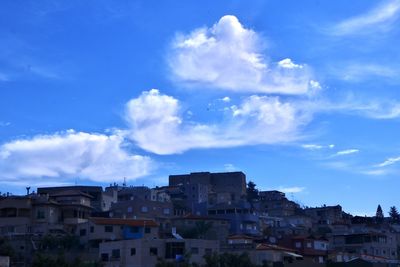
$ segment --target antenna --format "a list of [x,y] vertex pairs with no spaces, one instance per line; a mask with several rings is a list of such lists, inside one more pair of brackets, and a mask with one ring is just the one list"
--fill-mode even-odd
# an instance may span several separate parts
[[126,187],[126,177],[124,177],[123,187]]

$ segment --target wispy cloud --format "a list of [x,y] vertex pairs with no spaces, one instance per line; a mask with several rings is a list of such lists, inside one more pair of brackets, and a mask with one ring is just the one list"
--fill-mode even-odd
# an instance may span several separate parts
[[238,92],[262,93],[303,94],[314,92],[320,89],[319,83],[313,80],[311,69],[306,65],[296,64],[289,58],[285,58],[277,62],[271,63],[263,52],[263,46],[261,38],[255,31],[245,28],[235,16],[228,15],[223,17],[211,27],[196,29],[189,34],[181,34],[174,40],[169,57],[169,64],[174,80],[189,86],[209,87]]
[[231,172],[236,171],[237,169],[235,165],[230,163],[226,163],[225,165],[224,163],[224,171]]
[[393,158],[389,158],[385,160],[385,161],[381,163],[376,165],[376,167],[384,167],[395,164],[396,163],[400,161],[400,157],[391,157]]
[[296,186],[292,187],[282,187],[282,186],[277,189],[277,190],[282,192],[285,193],[298,193],[302,192],[307,188],[305,187],[300,187]]
[[357,149],[347,149],[345,150],[339,151],[333,155],[337,156],[347,155],[357,153],[360,151]]
[[329,33],[335,35],[341,36],[344,35],[359,34],[370,33],[374,31],[387,31],[391,29],[395,24],[399,17],[400,9],[400,0],[388,0],[390,1],[385,1],[385,3],[376,7],[364,14],[359,15],[342,21],[338,23],[333,27],[329,29]]
[[391,82],[399,82],[400,70],[400,66],[388,63],[392,65],[385,65],[373,63],[357,62],[348,63],[344,62],[339,66],[335,68],[331,68],[330,74],[339,79],[351,82],[360,82],[374,79],[378,78],[382,78]]
[[369,170],[361,171],[361,173],[366,175],[373,176],[383,176],[388,174],[392,172],[391,171],[387,169],[373,169]]
[[0,121],[0,127],[6,127],[10,125],[12,124],[9,122]]
[[9,81],[9,76],[4,73],[0,72],[0,82],[4,82]]
[[336,146],[333,144],[326,145],[312,144],[304,144],[300,146],[303,148],[309,150],[315,150],[328,149],[332,149]]

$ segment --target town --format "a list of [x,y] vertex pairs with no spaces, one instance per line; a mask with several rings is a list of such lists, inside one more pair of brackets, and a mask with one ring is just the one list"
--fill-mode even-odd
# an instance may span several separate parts
[[289,199],[281,191],[259,191],[254,183],[247,180],[244,172],[227,172],[221,173],[200,172],[180,175],[170,175],[168,186],[153,187],[111,184],[107,187],[81,185],[37,188],[36,192],[27,187],[25,196],[2,192],[0,199],[0,266],[102,266],[107,267],[218,266],[302,266],[306,267],[321,266],[399,266],[400,230],[400,217],[395,206],[391,207],[390,216],[386,216],[379,205],[375,216],[369,217],[354,216],[345,212],[339,204],[335,206],[305,207]]

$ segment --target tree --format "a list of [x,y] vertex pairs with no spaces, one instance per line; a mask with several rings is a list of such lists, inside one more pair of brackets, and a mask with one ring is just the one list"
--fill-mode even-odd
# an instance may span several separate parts
[[379,223],[383,222],[384,216],[383,211],[380,205],[378,205],[376,213],[376,217],[375,215],[377,223]]
[[389,215],[392,223],[399,223],[400,221],[400,215],[396,207],[394,206],[392,206],[391,208],[390,206],[390,210]]
[[249,181],[247,185],[246,194],[247,192],[247,200],[251,203],[259,199],[258,189],[256,189],[256,184],[254,182],[250,181]]

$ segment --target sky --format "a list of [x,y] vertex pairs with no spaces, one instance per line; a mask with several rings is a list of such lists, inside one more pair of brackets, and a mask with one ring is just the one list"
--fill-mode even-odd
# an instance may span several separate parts
[[268,0],[240,1],[180,1],[176,0],[110,1],[5,0],[0,2],[0,191],[23,195],[26,186],[32,187],[83,184],[107,186],[111,183],[154,186],[168,184],[168,175],[204,171],[216,172],[241,171],[262,190],[279,190],[285,192],[288,198],[306,206],[341,205],[345,211],[357,215],[373,215],[379,203],[387,214],[390,206],[399,206],[400,168],[400,0],[371,1],[367,0],[308,1]]

